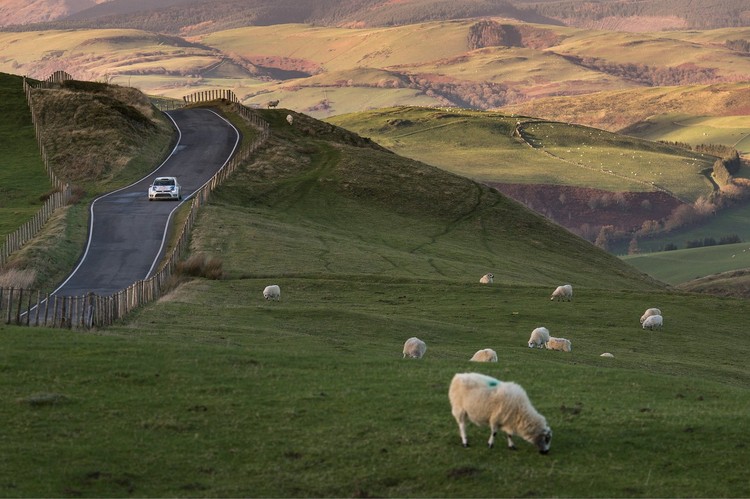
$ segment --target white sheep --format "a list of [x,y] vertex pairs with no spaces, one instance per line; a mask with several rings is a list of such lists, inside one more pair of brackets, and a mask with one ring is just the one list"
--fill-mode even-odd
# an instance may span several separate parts
[[407,357],[418,359],[422,358],[425,353],[427,348],[425,342],[416,337],[411,337],[404,343],[403,352],[403,358]]
[[263,295],[266,300],[280,300],[280,287],[277,285],[270,285],[265,287],[263,291]]
[[533,330],[529,339],[528,344],[529,348],[543,348],[550,337],[549,330],[545,327],[538,327]]
[[286,121],[287,121],[289,125],[293,125],[294,118],[293,117],[291,114],[288,114],[286,117]]
[[487,273],[481,277],[479,282],[483,284],[492,284],[494,281],[494,275],[491,273]]
[[497,352],[492,349],[488,348],[477,351],[471,358],[470,361],[481,362],[498,362]]
[[558,301],[564,300],[571,301],[573,296],[573,287],[569,284],[556,287],[551,296],[551,300],[555,300],[557,298]]
[[600,354],[600,357],[610,358],[614,358],[614,355],[611,353],[607,352]]
[[651,316],[658,315],[662,315],[661,310],[657,308],[648,308],[641,317],[640,319],[640,323],[643,324],[646,319]]
[[469,447],[466,432],[466,418],[478,426],[490,426],[488,445],[492,449],[497,431],[502,430],[506,435],[508,448],[516,449],[511,436],[517,435],[534,445],[542,454],[546,454],[550,447],[552,432],[544,417],[535,410],[523,388],[514,382],[503,382],[489,376],[472,372],[456,374],[452,379],[449,390],[449,397],[452,408],[452,413],[458,425],[463,447]]
[[545,347],[550,350],[555,350],[567,352],[572,352],[572,345],[569,339],[561,338],[550,337],[546,343],[545,342]]
[[644,320],[642,325],[643,329],[649,329],[651,330],[661,328],[663,325],[663,317],[660,315],[653,315],[648,317]]

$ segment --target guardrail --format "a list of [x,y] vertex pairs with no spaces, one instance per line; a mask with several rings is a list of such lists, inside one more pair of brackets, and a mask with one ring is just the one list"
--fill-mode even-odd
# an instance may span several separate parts
[[200,92],[184,98],[185,103],[196,103],[221,99],[228,101],[234,112],[258,130],[259,134],[252,143],[243,145],[221,169],[193,195],[189,212],[180,230],[176,244],[161,266],[151,277],[136,282],[124,290],[109,296],[101,296],[91,293],[79,296],[59,296],[51,294],[44,294],[39,290],[0,288],[0,320],[8,324],[55,327],[82,328],[105,327],[114,323],[135,309],[158,299],[174,272],[180,258],[187,252],[191,231],[197,218],[199,208],[208,202],[211,192],[222,183],[261,146],[265,143],[270,134],[270,125],[253,111],[241,105],[232,91],[209,91]]

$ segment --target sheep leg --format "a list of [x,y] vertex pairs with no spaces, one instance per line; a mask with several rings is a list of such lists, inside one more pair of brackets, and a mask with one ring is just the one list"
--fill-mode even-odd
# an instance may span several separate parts
[[512,450],[516,450],[514,443],[510,434],[506,434],[508,448]]
[[497,434],[497,428],[495,427],[491,427],[491,433],[490,437],[488,441],[488,448],[492,449],[494,445],[494,441]]
[[453,414],[458,424],[460,436],[461,437],[462,445],[465,448],[469,447],[467,438],[466,429],[466,424],[465,420],[466,416],[466,413],[462,413],[458,414]]

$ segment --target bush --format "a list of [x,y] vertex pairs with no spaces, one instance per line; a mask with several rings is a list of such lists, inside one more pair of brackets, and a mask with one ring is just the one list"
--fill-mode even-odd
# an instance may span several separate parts
[[223,262],[217,258],[199,254],[190,256],[188,259],[178,262],[175,272],[179,275],[195,277],[201,277],[209,279],[218,280],[223,278]]

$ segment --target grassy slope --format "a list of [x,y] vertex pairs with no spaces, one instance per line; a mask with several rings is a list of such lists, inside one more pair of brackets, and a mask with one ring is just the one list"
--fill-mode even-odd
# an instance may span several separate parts
[[523,183],[547,183],[600,188],[615,191],[636,191],[651,190],[655,184],[672,192],[679,197],[691,201],[710,192],[710,184],[701,171],[712,166],[714,158],[692,153],[590,128],[547,122],[535,123],[533,119],[524,129],[529,138],[538,148],[532,149],[510,136],[517,122],[527,119],[494,113],[408,108],[397,108],[333,117],[329,121],[370,137],[399,153],[481,181]]
[[[223,259],[226,280],[189,282],[119,326],[94,334],[39,331],[0,325],[0,390],[8,403],[0,408],[4,428],[0,491],[12,496],[390,496],[394,497],[497,496],[747,496],[750,492],[740,463],[746,454],[742,423],[750,406],[746,361],[750,346],[745,331],[748,302],[665,292],[611,258],[487,189],[462,178],[375,149],[341,131],[299,116],[290,128],[283,119],[286,111],[269,111],[274,136],[252,164],[231,179],[202,213],[193,238],[193,250]],[[483,447],[488,431],[469,428],[472,448],[462,449],[447,401],[447,386],[454,372],[474,370],[521,383],[555,431],[551,454],[541,457],[517,438],[518,452]],[[573,341],[573,354],[527,349],[528,332],[542,324]],[[664,332],[642,332],[636,319],[647,306],[660,306],[667,317]],[[428,342],[427,356],[420,361],[401,360],[401,344],[415,334]],[[577,292],[573,304],[549,301],[550,283],[571,280]],[[501,360],[496,364],[470,364],[467,360],[477,348],[496,348]],[[281,302],[264,302],[260,290],[272,281],[282,286]],[[479,286],[477,277],[489,269],[495,273],[496,285]],[[615,353],[615,359],[599,358],[602,351]]]
[[0,107],[3,117],[0,121],[0,149],[4,152],[0,171],[0,241],[4,242],[6,236],[33,217],[43,204],[42,197],[52,189],[52,185],[45,171],[43,162],[39,154],[30,112],[23,92],[22,78],[0,73]]

